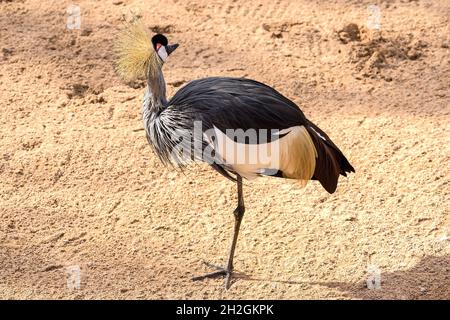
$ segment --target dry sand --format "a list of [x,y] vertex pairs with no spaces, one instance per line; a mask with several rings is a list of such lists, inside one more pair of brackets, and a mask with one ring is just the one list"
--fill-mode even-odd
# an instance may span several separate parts
[[[450,299],[450,170],[450,86],[450,4],[448,0],[428,1],[240,1],[76,1],[81,10],[81,29],[67,29],[69,1],[0,1],[0,298],[71,298],[168,299],[174,298],[369,299]],[[247,212],[243,222],[235,260],[235,270],[242,275],[227,292],[221,279],[193,283],[189,277],[209,271],[201,262],[224,263],[232,233],[235,186],[202,164],[185,173],[175,173],[161,165],[146,142],[141,117],[142,82],[127,86],[118,79],[112,67],[114,34],[122,27],[121,15],[140,14],[152,31],[164,31],[172,41],[182,44],[164,66],[169,97],[187,81],[207,76],[246,76],[269,84],[300,105],[305,114],[327,132],[353,163],[357,173],[341,179],[337,192],[331,196],[315,181],[302,190],[297,183],[267,177],[244,185]],[[381,31],[376,31],[366,24],[371,14],[367,7],[376,2],[381,14]],[[67,288],[68,268],[80,267],[80,288]],[[381,288],[372,290],[365,286],[374,269],[381,273]]]

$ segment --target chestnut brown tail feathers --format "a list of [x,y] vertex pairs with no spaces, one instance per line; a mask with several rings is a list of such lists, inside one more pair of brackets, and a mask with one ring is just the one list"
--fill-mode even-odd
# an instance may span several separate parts
[[312,179],[314,180],[318,180],[325,189],[330,193],[334,193],[337,187],[339,175],[347,176],[347,172],[355,172],[355,170],[340,150],[322,130],[312,123],[306,128],[311,136],[311,137],[317,152],[317,157],[315,170]]

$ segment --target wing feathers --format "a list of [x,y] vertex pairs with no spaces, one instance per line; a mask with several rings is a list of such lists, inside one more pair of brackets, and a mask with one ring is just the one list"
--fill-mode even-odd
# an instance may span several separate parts
[[[307,181],[312,178],[316,165],[317,152],[310,135],[304,126],[298,126],[287,129],[289,133],[281,139],[280,154],[280,169],[283,173],[283,176],[287,178],[292,178],[301,180],[303,185],[306,185]],[[284,129],[280,132],[283,133]]]
[[340,174],[346,176],[346,172],[354,172],[354,169],[339,149],[323,131],[313,124],[307,127],[318,154],[317,162],[314,173],[312,178],[318,180],[325,189],[330,193],[334,193],[337,187],[338,179]]
[[238,174],[248,179],[256,178],[258,175],[281,171],[285,178],[300,179],[304,186],[313,176],[316,164],[317,152],[312,139],[310,135],[304,126],[296,126],[279,131],[281,138],[268,143],[252,144],[238,143],[216,128],[215,129],[216,140],[215,141],[215,150],[225,162],[226,165],[230,167]]

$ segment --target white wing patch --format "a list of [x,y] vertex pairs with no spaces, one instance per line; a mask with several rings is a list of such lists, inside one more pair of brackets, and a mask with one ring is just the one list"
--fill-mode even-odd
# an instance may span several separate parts
[[236,142],[225,134],[221,130],[214,126],[214,130],[216,139],[214,143],[214,148],[216,152],[224,162],[227,165],[231,167],[240,175],[250,180],[255,178],[267,168],[279,168],[279,140],[270,143],[252,144],[248,144]]
[[313,176],[316,164],[317,152],[309,134],[304,126],[295,126],[280,131],[279,134],[285,136],[269,143],[251,144],[239,143],[230,138],[218,128],[214,127],[216,139],[215,144],[215,149],[225,163],[231,167],[240,175],[248,179],[254,179],[261,173],[282,171],[284,176],[288,178],[292,178],[301,180],[303,185]]

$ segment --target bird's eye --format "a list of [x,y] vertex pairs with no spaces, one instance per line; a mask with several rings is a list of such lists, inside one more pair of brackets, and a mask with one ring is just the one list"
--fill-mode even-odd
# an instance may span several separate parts
[[164,35],[160,34],[156,34],[156,35],[152,37],[152,42],[154,47],[157,52],[161,46],[162,48],[168,44],[168,40],[167,39]]

